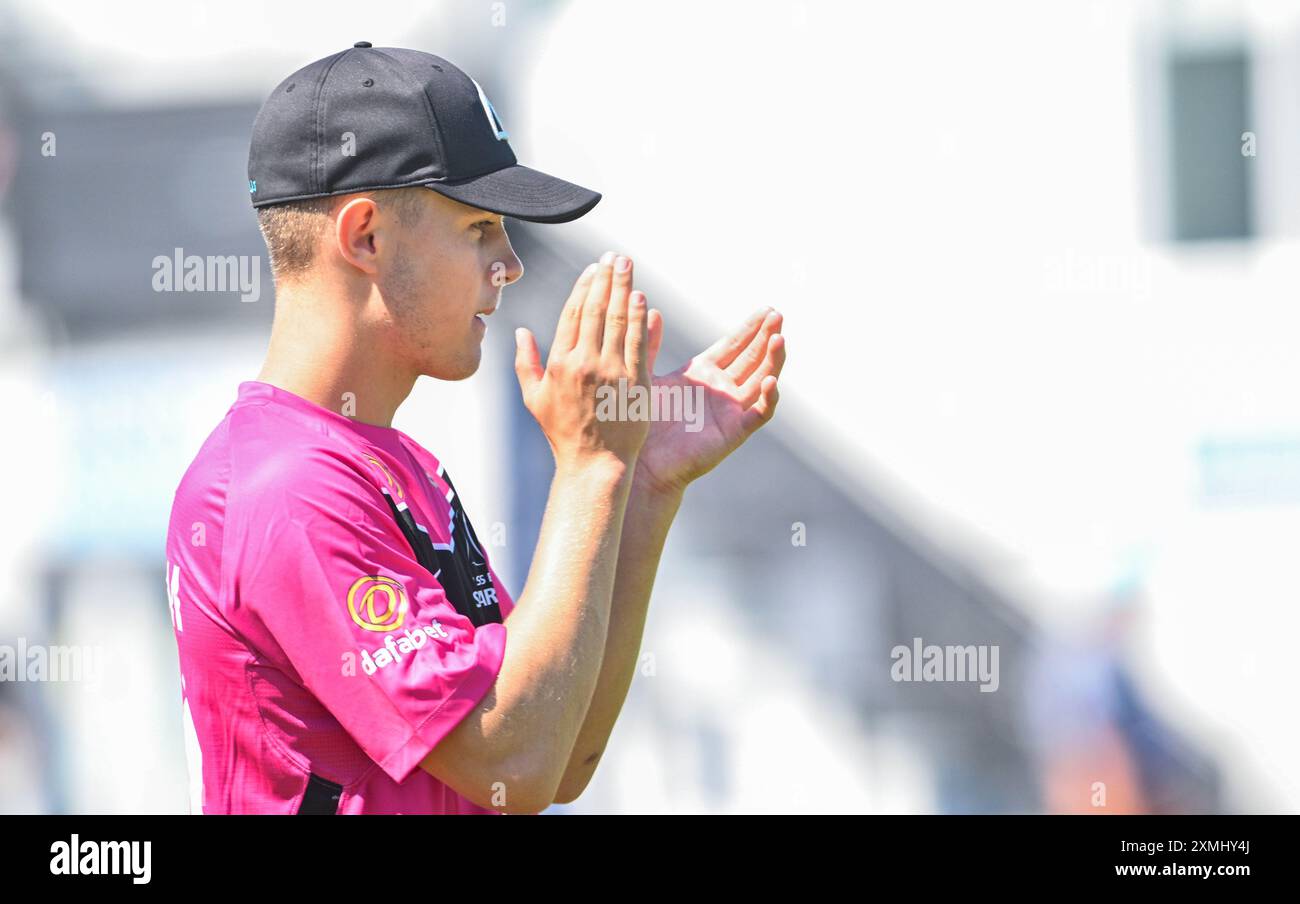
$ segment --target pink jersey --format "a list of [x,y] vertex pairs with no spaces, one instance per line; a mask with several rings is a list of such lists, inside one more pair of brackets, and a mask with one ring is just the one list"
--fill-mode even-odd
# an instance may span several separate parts
[[513,601],[496,575],[440,462],[399,430],[359,423],[269,384],[245,381],[226,416],[202,447],[175,494],[166,546],[168,595],[178,645],[193,811],[207,813],[488,813],[420,768],[420,762],[486,694],[500,670]]

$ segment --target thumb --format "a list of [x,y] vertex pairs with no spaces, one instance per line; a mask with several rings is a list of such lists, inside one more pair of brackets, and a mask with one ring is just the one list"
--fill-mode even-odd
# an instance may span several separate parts
[[516,345],[515,370],[522,391],[526,397],[543,375],[539,354],[535,339],[527,328],[520,327],[515,331]]

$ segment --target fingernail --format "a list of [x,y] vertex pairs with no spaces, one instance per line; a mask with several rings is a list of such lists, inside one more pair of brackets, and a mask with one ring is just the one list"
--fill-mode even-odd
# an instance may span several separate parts
[[609,251],[602,255],[599,262],[601,266],[607,266],[613,263],[616,256],[615,252]]
[[598,268],[598,263],[590,263],[585,269],[581,275],[581,278],[587,278],[593,275]]
[[615,269],[619,272],[625,272],[629,269],[631,262],[629,258],[620,254],[616,259],[615,264]]
[[515,332],[516,345],[518,346],[522,344],[523,328],[517,328]]
[[636,290],[632,295],[633,304],[638,307],[644,306],[646,302],[646,298],[644,294]]

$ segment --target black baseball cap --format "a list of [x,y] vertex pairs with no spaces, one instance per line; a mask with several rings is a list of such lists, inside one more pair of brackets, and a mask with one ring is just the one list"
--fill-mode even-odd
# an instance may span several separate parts
[[416,50],[374,47],[363,41],[348,49],[302,67],[280,83],[260,109],[253,126],[248,165],[249,188],[254,208],[292,201],[368,190],[422,185],[464,204],[521,220],[556,224],[580,218],[598,203],[602,194],[519,164],[496,111],[477,82],[443,58]]

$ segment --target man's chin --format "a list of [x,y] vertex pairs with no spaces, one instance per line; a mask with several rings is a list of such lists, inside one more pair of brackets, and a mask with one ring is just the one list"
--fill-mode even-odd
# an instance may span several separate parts
[[450,364],[444,362],[438,366],[426,368],[423,375],[445,381],[462,381],[472,376],[479,370],[481,363],[481,348],[475,347],[471,355],[463,360]]

